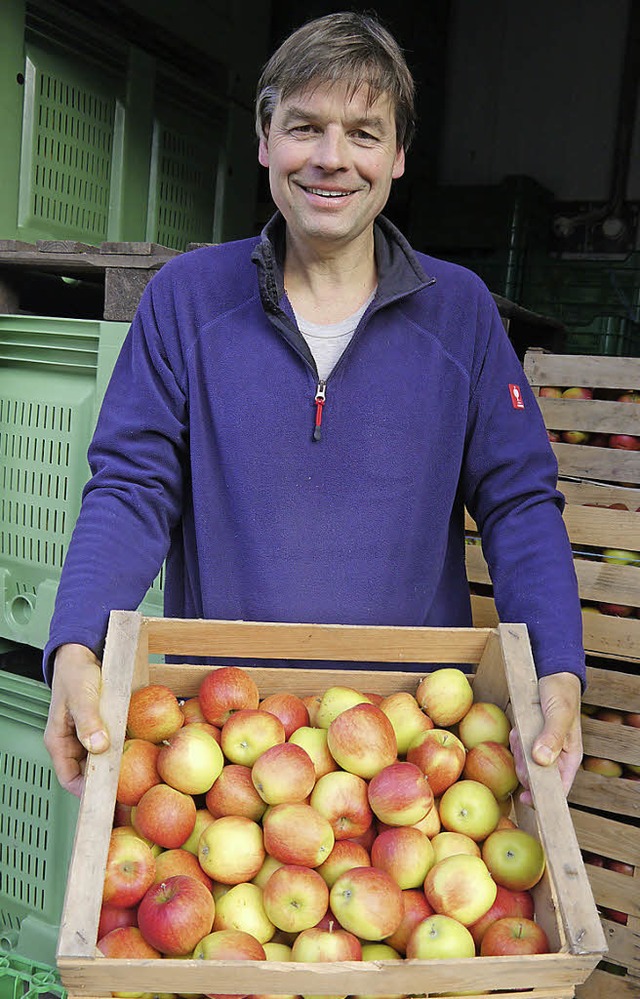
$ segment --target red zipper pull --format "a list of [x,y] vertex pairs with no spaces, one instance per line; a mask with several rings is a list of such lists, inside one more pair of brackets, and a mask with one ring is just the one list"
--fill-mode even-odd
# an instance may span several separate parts
[[321,438],[321,432],[322,414],[326,399],[326,382],[320,380],[318,383],[314,400],[316,407],[315,422],[313,434],[313,440],[318,442]]

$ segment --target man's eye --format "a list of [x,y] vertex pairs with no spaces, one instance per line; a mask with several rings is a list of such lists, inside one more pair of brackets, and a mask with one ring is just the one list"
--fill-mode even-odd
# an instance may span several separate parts
[[378,137],[364,130],[357,130],[353,133],[354,137],[360,140],[370,142],[376,142]]
[[311,134],[316,131],[315,127],[307,122],[306,124],[299,124],[292,127],[290,131],[294,134]]

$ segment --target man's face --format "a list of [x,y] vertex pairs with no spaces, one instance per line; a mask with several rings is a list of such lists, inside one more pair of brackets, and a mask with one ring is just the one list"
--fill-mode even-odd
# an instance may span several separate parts
[[350,96],[346,84],[323,85],[295,94],[276,105],[267,136],[260,139],[259,162],[269,170],[272,197],[286,220],[290,237],[320,251],[348,244],[370,230],[374,220],[387,202],[392,181],[404,173],[404,150],[397,150],[395,122],[392,105],[388,97],[382,94],[373,104],[368,104],[366,86]]

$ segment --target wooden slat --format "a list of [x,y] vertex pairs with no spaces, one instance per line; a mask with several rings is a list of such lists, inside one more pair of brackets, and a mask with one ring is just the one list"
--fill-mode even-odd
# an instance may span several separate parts
[[557,386],[562,387],[577,386],[597,388],[613,388],[622,390],[640,388],[640,358],[625,358],[582,355],[564,355],[545,353],[534,349],[526,352],[524,363],[524,369],[531,386]]
[[[620,510],[603,509],[598,507],[567,504],[563,518],[572,544],[637,551],[640,551],[640,516],[635,512]],[[640,467],[640,457],[638,463]]]
[[576,808],[570,808],[572,820],[581,848],[606,857],[636,866],[640,866],[640,838],[637,827],[602,815],[598,815]]
[[579,986],[575,993],[576,999],[637,999],[640,995],[640,979],[633,979],[610,974],[605,971],[595,970],[585,983]]
[[640,915],[640,898],[634,878],[630,876],[606,869],[587,864],[586,868],[596,902],[600,906],[616,909],[627,914],[636,916]]
[[640,463],[637,452],[575,444],[555,443],[551,445],[558,461],[559,475],[603,481],[636,484],[640,483]]
[[[585,754],[640,766],[640,730],[630,726],[596,719],[591,717],[582,716],[582,729]],[[640,796],[640,787],[637,794]]]
[[486,596],[471,595],[471,600],[472,614],[474,626],[480,628],[490,628],[495,627],[499,624],[499,620],[493,598]]
[[593,503],[609,506],[613,503],[624,503],[630,511],[640,511],[640,489],[621,486],[566,479],[559,479],[558,488],[564,495],[568,504],[581,505]]
[[580,599],[602,603],[607,603],[631,607],[640,608],[640,567],[612,565],[608,563],[575,558],[574,562],[578,583]]
[[574,804],[600,810],[605,810],[611,814],[636,818],[640,818],[640,790],[638,782],[620,778],[607,778],[597,774],[579,769],[574,780],[569,796],[569,801]]
[[609,435],[614,434],[623,434],[640,435],[640,405],[632,403],[602,400],[562,399],[539,397],[538,402],[547,428],[562,431],[578,430]]
[[587,703],[609,708],[636,713],[640,713],[640,663],[636,666],[627,666],[627,672],[615,671],[589,666],[587,670],[587,685],[583,700]]
[[621,618],[597,613],[583,612],[583,635],[585,647],[588,651],[598,652],[604,655],[618,656],[627,660],[636,660],[640,649],[640,619],[633,619]]
[[[628,926],[603,918],[602,923],[607,940],[608,946],[607,960],[628,969],[631,976],[637,981],[640,977],[640,958],[639,935]],[[618,994],[612,991],[611,996]]]

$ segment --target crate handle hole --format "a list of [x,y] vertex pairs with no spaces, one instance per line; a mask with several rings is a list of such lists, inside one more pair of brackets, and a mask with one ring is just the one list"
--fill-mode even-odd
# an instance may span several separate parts
[[35,610],[35,595],[27,594],[21,594],[12,600],[9,607],[9,614],[15,626],[21,627],[28,624]]

